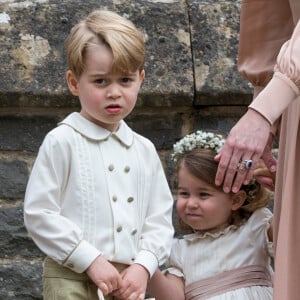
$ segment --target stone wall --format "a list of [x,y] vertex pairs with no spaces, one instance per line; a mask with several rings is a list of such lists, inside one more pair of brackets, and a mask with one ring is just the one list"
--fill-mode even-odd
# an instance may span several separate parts
[[225,134],[245,110],[251,98],[251,87],[238,74],[236,67],[239,21],[239,0],[233,0],[160,0],[114,0],[110,1],[104,0],[0,0],[0,196],[0,299],[42,299],[41,278],[43,255],[30,239],[23,224],[23,198],[27,180],[38,149],[46,133],[71,111],[79,110],[78,100],[71,96],[67,89],[65,78],[66,64],[63,45],[64,40],[72,25],[92,10],[98,8],[114,10],[129,18],[145,33],[147,40],[146,78],[136,108],[127,120],[133,129],[151,139],[156,145],[169,179],[172,172],[169,155],[173,143],[183,135],[197,129],[219,130]]

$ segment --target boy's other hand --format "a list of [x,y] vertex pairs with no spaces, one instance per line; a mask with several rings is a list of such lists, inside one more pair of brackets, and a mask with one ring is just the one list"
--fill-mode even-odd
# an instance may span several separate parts
[[87,267],[86,273],[102,292],[105,296],[122,287],[122,280],[121,276],[116,268],[102,256],[98,256],[88,268]]
[[141,265],[137,264],[133,264],[120,273],[123,280],[123,286],[119,289],[114,292],[113,291],[113,295],[123,300],[144,300],[147,286],[147,283],[149,278],[149,274],[147,270]]

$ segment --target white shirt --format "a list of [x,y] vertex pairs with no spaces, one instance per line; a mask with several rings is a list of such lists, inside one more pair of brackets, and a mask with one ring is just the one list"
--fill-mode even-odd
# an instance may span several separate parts
[[134,132],[122,120],[118,132],[110,132],[85,119],[78,113],[72,113],[54,129],[48,133],[40,148],[27,185],[24,206],[24,219],[27,230],[38,247],[47,255],[56,261],[79,273],[83,272],[98,255],[102,255],[109,261],[127,264],[138,263],[144,266],[152,276],[158,265],[163,263],[169,254],[173,237],[172,216],[173,199],[158,155],[153,144],[147,139]]

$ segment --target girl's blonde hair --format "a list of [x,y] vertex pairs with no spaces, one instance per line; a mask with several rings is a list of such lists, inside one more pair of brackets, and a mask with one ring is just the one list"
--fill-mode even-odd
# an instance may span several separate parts
[[[218,162],[214,158],[216,154],[214,150],[199,148],[195,148],[190,151],[184,152],[178,159],[176,164],[177,172],[177,175],[180,168],[184,166],[192,175],[218,190],[222,191],[222,186],[215,186],[215,178],[218,166]],[[232,219],[232,224],[239,225],[246,219],[248,219],[255,210],[268,206],[270,201],[270,192],[259,184],[254,178],[248,185],[242,185],[240,190],[244,190],[247,196],[242,206],[235,212],[233,212]],[[182,221],[179,221],[179,227],[186,233],[192,232],[191,228],[188,228],[186,224],[182,224]]]
[[138,30],[132,22],[111,11],[99,10],[95,10],[72,28],[70,33],[67,38],[65,43],[67,54],[67,60],[69,68],[78,79],[85,69],[85,57],[88,46],[95,45],[105,44],[111,49],[113,57],[113,64],[112,68],[113,72],[121,72],[125,74],[138,70],[142,71],[144,67],[145,57],[145,42],[143,34]]

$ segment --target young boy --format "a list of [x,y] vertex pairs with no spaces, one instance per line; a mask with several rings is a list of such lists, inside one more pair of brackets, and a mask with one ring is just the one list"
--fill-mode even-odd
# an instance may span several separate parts
[[79,97],[81,108],[80,113],[72,113],[59,123],[58,127],[48,133],[39,150],[28,184],[25,197],[24,212],[25,225],[37,246],[47,255],[44,265],[43,283],[44,287],[44,299],[57,299],[72,300],[97,299],[97,288],[101,290],[107,299],[120,299],[133,300],[144,299],[147,282],[157,268],[169,255],[173,233],[172,220],[171,216],[173,201],[161,163],[153,144],[147,139],[132,131],[123,120],[134,108],[144,76],[145,45],[143,36],[131,22],[112,12],[99,10],[93,12],[86,18],[73,27],[66,41],[67,56],[69,69],[66,74],[67,83],[72,94]]

